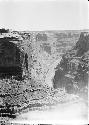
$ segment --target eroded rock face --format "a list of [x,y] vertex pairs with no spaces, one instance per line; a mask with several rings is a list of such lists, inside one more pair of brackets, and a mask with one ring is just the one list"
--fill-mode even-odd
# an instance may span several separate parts
[[68,92],[70,92],[72,89],[72,92],[78,89],[79,90],[80,90],[86,87],[87,85],[88,87],[88,79],[89,63],[89,35],[86,33],[82,33],[81,32],[80,37],[74,48],[69,51],[65,54],[64,54],[60,63],[56,68],[57,69],[55,73],[53,81],[54,85],[54,88],[63,87],[65,87]]
[[5,77],[9,78],[13,76],[18,76],[20,79],[22,76],[22,68],[21,57],[22,59],[20,52],[21,54],[19,47],[17,47],[17,45],[12,42],[10,42],[8,38],[0,38],[0,76],[1,78],[5,78]]
[[76,44],[75,48],[73,49],[77,49],[77,56],[81,56],[86,52],[89,50],[89,34],[86,32],[83,33],[83,31],[80,35],[80,37],[77,43]]

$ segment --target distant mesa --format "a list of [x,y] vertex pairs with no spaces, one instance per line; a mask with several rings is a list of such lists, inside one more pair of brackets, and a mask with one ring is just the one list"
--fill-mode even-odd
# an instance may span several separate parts
[[47,41],[47,36],[44,32],[43,34],[39,33],[36,35],[36,41]]

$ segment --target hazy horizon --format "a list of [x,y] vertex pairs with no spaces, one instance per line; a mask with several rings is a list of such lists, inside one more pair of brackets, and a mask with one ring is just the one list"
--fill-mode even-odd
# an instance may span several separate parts
[[22,31],[42,31],[59,30],[84,30],[89,29],[88,24],[88,5],[87,0],[49,0],[41,0],[20,0],[3,0],[5,1],[0,1],[0,28],[4,28],[13,30]]

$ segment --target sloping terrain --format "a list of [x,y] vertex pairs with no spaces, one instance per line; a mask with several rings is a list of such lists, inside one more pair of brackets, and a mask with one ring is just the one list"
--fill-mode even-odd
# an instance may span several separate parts
[[[27,64],[23,65],[23,79],[19,81],[13,78],[9,79],[1,79],[0,82],[0,106],[1,116],[3,113],[3,111],[8,110],[17,117],[19,118],[21,113],[22,115],[23,119],[26,112],[26,117],[32,118],[36,119],[35,114],[36,110],[37,112],[36,116],[42,112],[42,119],[48,112],[48,118],[53,118],[54,117],[53,113],[54,112],[55,116],[59,115],[61,119],[63,119],[63,115],[67,116],[68,112],[70,114],[75,111],[72,109],[75,108],[80,109],[71,117],[78,117],[77,113],[81,116],[83,111],[84,115],[80,117],[80,121],[82,118],[87,119],[87,111],[86,113],[87,106],[88,80],[87,82],[88,76],[88,61],[89,63],[88,56],[89,52],[88,54],[87,42],[89,42],[89,37],[85,36],[82,34],[80,35],[81,31],[77,32],[70,31],[70,32],[65,31],[61,33],[61,31],[56,31],[48,32],[50,31],[36,32],[18,32],[13,31],[11,34],[18,36],[20,40],[16,43],[20,48],[23,52],[27,53],[28,57],[27,59],[28,63],[27,62],[28,65],[26,69],[26,65]],[[1,37],[5,35],[6,38],[7,34],[1,34]],[[79,108],[80,104],[81,105],[85,107],[83,108]],[[40,115],[36,118],[41,119]],[[82,44],[85,40],[85,44],[83,46]],[[85,45],[84,50],[81,48]],[[71,118],[69,114],[68,119]],[[64,112],[64,113],[61,117],[62,112]],[[64,109],[63,111],[60,109],[62,108]],[[83,50],[85,52],[80,52]],[[4,108],[6,110],[1,110]],[[54,110],[51,112],[51,110],[50,109]],[[50,113],[51,115],[52,112],[52,117],[51,117]],[[60,118],[57,116],[57,119]],[[58,108],[58,113],[57,111]],[[46,116],[45,119],[47,118]]]

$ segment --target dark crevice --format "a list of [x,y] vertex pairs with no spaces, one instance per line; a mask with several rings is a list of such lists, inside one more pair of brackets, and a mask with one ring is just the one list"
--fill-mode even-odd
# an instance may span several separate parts
[[2,79],[7,78],[11,78],[13,75],[14,78],[20,80],[18,79],[22,78],[22,68],[17,66],[14,67],[14,66],[9,67],[11,66],[7,67],[0,67],[0,78]]

